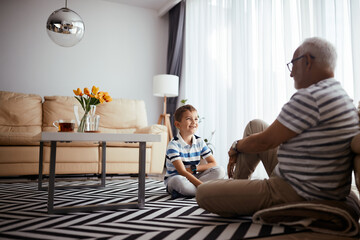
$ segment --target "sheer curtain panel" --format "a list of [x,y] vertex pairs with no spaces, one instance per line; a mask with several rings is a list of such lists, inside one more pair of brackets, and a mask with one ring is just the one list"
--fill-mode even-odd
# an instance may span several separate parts
[[[242,138],[243,130],[249,120],[259,118],[271,123],[275,120],[282,107],[290,98],[295,91],[293,81],[285,64],[292,59],[293,52],[305,38],[316,36],[325,38],[334,44],[338,51],[338,61],[335,76],[353,99],[356,106],[360,98],[359,68],[354,67],[360,65],[359,42],[360,8],[358,0],[337,0],[331,1],[323,0],[186,0],[185,52],[180,99],[188,99],[187,103],[194,105],[198,110],[201,120],[198,134],[204,138],[209,138],[214,131],[215,133],[210,142],[215,146],[215,159],[225,168],[228,162],[227,151],[234,140]],[[265,173],[260,173],[261,177],[266,177]]]

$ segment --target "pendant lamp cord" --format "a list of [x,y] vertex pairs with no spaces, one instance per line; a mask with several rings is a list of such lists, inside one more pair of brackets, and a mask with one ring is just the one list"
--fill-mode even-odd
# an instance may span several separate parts
[[65,0],[65,8],[67,8],[67,0]]

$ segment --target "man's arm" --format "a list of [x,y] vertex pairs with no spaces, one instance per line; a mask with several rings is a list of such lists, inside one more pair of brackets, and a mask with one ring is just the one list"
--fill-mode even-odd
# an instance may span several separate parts
[[[271,125],[262,132],[251,135],[245,138],[238,141],[236,148],[239,152],[250,153],[256,153],[261,152],[277,147],[282,143],[296,136],[298,134],[291,130],[286,127],[277,120],[275,120]],[[233,154],[230,155],[236,154],[236,151],[231,149]]]

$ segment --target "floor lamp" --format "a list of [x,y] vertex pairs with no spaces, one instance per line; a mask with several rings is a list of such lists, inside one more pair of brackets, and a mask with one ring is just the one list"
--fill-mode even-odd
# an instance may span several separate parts
[[166,105],[167,97],[174,97],[178,96],[179,83],[179,79],[178,76],[166,74],[162,74],[154,76],[153,81],[153,95],[156,96],[160,97],[164,97],[164,107],[163,114],[160,115],[158,122],[158,124],[162,124],[166,126],[168,130],[168,143],[173,137],[172,130],[170,122],[170,114],[166,114]]

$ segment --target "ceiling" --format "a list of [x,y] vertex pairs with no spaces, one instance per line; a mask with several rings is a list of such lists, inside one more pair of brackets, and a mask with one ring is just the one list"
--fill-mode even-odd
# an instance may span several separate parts
[[[130,5],[145,8],[152,9],[157,11],[161,11],[162,9],[167,7],[169,3],[175,2],[177,1],[171,0],[105,0],[108,1],[115,2]],[[177,2],[179,2],[178,0]]]

